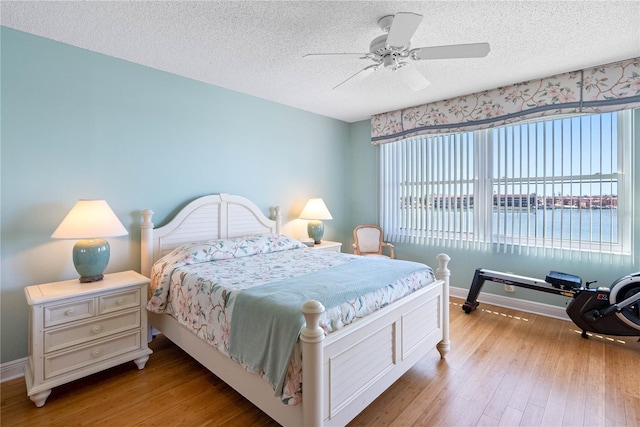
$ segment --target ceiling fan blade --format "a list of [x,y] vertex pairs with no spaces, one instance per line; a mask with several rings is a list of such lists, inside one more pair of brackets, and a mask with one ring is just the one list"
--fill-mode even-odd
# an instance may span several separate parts
[[409,45],[411,38],[416,31],[424,16],[418,14],[407,12],[399,12],[394,15],[391,27],[390,27],[387,38],[387,45],[395,47],[404,47]]
[[463,44],[418,48],[410,50],[410,55],[413,59],[420,60],[447,59],[452,58],[468,58],[483,57],[487,56],[490,51],[490,47],[489,43],[474,43],[470,44]]
[[404,65],[396,70],[396,71],[403,81],[406,84],[414,91],[419,91],[424,89],[430,85],[430,83],[425,76],[412,66]]
[[380,64],[375,64],[367,67],[359,71],[355,74],[351,76],[334,87],[332,88],[335,89],[343,85],[348,82],[351,84],[362,80],[371,74],[379,68]]
[[303,55],[303,58],[311,57],[332,56],[352,56],[365,57],[369,54],[365,53],[352,53],[348,52],[350,53],[311,53]]

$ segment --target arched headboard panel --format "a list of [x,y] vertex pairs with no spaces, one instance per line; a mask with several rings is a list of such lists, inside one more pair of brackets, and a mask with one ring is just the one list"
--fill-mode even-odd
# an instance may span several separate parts
[[271,209],[271,214],[274,218],[270,219],[251,201],[242,196],[223,194],[204,196],[194,200],[188,204],[167,224],[154,230],[152,219],[153,211],[149,209],[142,211],[143,221],[141,228],[141,274],[148,276],[154,262],[178,246],[188,243],[206,240],[237,237],[246,235],[262,233],[280,233],[281,225],[280,209],[278,207]]

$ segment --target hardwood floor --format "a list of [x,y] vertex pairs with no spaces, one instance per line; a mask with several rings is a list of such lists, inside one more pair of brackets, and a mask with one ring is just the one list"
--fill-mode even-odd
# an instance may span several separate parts
[[[581,337],[573,323],[482,304],[470,315],[463,314],[460,300],[451,299],[451,350],[446,360],[440,360],[437,351],[432,351],[353,421],[350,426],[624,426],[640,426],[640,345],[635,338]],[[166,339],[160,336],[150,344],[154,351],[145,369],[139,372],[133,363],[128,363],[81,380],[54,388],[44,407],[37,409],[27,397],[23,378],[1,384],[1,426],[72,426],[76,425],[125,426],[148,425],[179,426],[223,425],[232,426],[265,426],[277,424]]]

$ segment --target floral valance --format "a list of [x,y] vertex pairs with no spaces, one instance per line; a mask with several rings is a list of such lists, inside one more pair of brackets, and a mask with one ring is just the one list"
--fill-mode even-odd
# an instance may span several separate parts
[[562,114],[597,113],[640,107],[640,57],[614,63],[497,88],[468,95],[376,115],[372,117],[371,124],[372,143],[376,145],[399,140],[418,135],[466,131],[489,128],[539,117]]

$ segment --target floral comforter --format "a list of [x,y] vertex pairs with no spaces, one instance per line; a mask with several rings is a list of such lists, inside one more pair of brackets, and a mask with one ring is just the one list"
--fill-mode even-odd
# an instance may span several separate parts
[[[361,257],[333,252],[310,250],[300,242],[285,236],[268,234],[231,239],[222,239],[185,245],[176,249],[155,263],[151,273],[150,297],[147,308],[150,312],[170,314],[199,337],[223,353],[229,355],[231,326],[236,295],[244,289],[270,283],[279,282],[348,263]],[[326,312],[321,324],[326,334],[333,332],[378,309],[434,281],[433,271],[427,268],[410,274],[378,290],[344,302],[334,307],[326,307]],[[285,404],[293,405],[301,402],[301,361],[300,346],[295,346],[288,369],[283,388],[275,391]],[[263,377],[265,372],[256,372]]]

